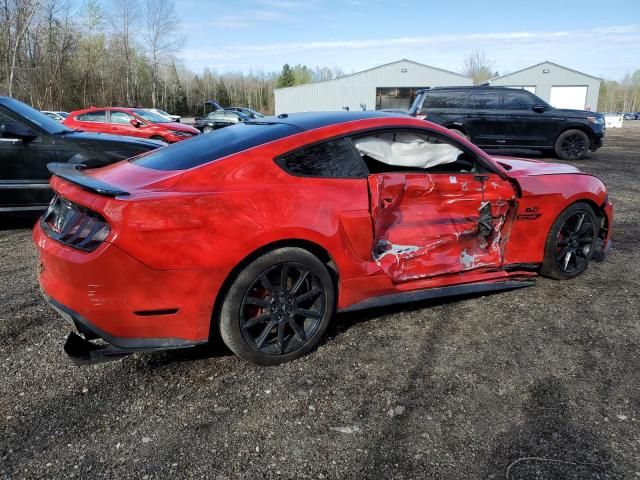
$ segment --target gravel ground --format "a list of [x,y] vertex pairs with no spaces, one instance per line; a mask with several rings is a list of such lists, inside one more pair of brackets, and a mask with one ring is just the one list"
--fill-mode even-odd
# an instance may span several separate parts
[[534,287],[498,294],[415,304],[338,316],[321,347],[303,359],[279,367],[262,368],[244,363],[222,349],[204,349],[129,356],[121,361],[81,368],[73,366],[61,349],[69,328],[40,297],[36,279],[36,255],[28,230],[33,219],[0,221],[0,478],[310,478],[585,479],[640,478],[639,299],[640,123],[624,127],[607,133],[606,147],[577,164],[605,180],[616,208],[615,249],[604,263],[593,264],[583,276],[565,283],[540,278]]

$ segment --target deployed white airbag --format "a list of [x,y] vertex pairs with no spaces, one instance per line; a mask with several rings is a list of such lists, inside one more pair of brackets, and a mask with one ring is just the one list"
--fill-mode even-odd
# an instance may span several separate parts
[[446,143],[431,143],[421,136],[407,132],[401,133],[385,133],[361,138],[354,140],[354,145],[362,156],[367,156],[389,165],[420,168],[428,168],[438,165],[455,162],[462,151],[455,147]]

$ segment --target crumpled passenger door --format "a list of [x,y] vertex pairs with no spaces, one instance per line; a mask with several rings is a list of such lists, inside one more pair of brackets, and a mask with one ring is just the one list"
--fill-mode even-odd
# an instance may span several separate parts
[[515,210],[516,193],[512,185],[495,174],[454,173],[450,174],[440,173],[431,174],[419,173],[387,173],[370,175],[368,179],[370,192],[371,210],[374,228],[373,259],[396,283],[483,268],[499,268],[502,263],[504,248]]

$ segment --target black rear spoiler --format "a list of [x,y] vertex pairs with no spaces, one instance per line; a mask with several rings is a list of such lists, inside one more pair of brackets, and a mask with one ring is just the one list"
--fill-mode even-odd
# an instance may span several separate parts
[[50,173],[82,187],[87,190],[106,196],[119,196],[128,195],[130,193],[119,188],[85,174],[82,171],[86,166],[82,164],[56,163],[48,163],[47,167]]

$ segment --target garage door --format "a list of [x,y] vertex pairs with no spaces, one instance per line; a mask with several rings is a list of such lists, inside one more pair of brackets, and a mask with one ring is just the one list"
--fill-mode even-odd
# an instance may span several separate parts
[[584,110],[586,105],[587,86],[551,86],[550,103],[553,107]]

